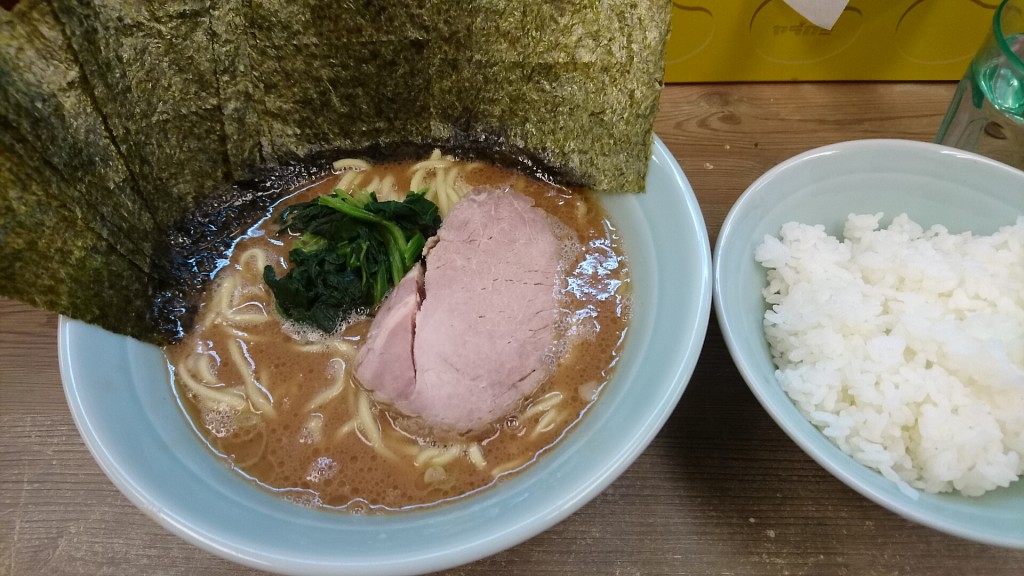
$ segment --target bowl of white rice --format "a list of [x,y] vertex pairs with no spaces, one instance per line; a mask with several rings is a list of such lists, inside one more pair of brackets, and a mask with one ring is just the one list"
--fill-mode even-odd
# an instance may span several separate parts
[[1024,172],[973,154],[933,144],[898,140],[861,140],[814,149],[781,163],[753,183],[733,206],[718,236],[713,265],[715,311],[730,353],[746,382],[773,419],[804,451],[843,482],[870,499],[904,517],[953,535],[997,545],[1024,549]]

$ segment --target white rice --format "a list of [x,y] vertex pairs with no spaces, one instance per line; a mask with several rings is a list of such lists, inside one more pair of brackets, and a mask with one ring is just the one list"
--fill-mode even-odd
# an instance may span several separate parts
[[777,368],[777,380],[802,413],[844,452],[898,484],[934,493],[956,490],[971,497],[1011,483],[1024,471],[1024,294],[1024,216],[990,236],[951,234],[941,225],[926,230],[902,214],[888,228],[878,229],[882,214],[848,216],[842,241],[825,233],[824,227],[787,222],[777,238],[767,236],[754,257],[768,269],[764,296],[770,307],[764,318],[764,328]]

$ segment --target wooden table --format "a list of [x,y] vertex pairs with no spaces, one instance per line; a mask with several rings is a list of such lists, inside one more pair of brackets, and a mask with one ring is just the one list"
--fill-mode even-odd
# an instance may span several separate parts
[[[609,489],[558,526],[509,551],[449,572],[453,575],[534,574],[639,574],[990,575],[1023,573],[1024,553],[963,541],[901,519],[846,487],[814,462],[789,440],[754,399],[731,361],[713,316],[697,369],[678,408],[648,450]],[[28,575],[187,574],[222,575],[255,573],[188,545],[143,516],[106,479],[83,446],[66,406],[57,369],[56,316],[0,299],[0,576]],[[952,83],[782,84],[679,85],[666,87],[655,129],[681,164],[699,199],[713,243],[731,204],[754,179],[780,161],[812,147],[850,139],[882,137],[930,140],[953,93]]]

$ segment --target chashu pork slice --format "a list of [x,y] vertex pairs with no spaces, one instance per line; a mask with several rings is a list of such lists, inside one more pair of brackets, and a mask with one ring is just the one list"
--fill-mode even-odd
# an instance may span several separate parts
[[562,242],[556,233],[553,218],[520,193],[509,189],[477,188],[456,205],[443,224],[428,250],[421,294],[419,273],[414,270],[395,288],[379,312],[357,360],[356,378],[379,399],[439,430],[461,432],[476,430],[510,413],[547,378],[554,364],[550,358],[558,316],[557,291]]
[[357,358],[357,378],[361,381],[373,382],[372,392],[377,400],[396,405],[408,398],[415,386],[415,370],[413,364],[413,341],[416,316],[421,304],[421,291],[423,280],[423,265],[417,263],[395,287],[382,304],[367,336],[367,343]]

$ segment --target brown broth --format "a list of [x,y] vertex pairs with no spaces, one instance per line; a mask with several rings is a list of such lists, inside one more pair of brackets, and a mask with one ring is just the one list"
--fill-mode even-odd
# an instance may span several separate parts
[[[345,388],[334,398],[311,411],[310,402],[334,382],[337,375],[355,355],[338,350],[337,340],[357,349],[365,337],[370,320],[354,321],[331,339],[304,334],[284,325],[259,277],[259,267],[241,260],[254,248],[263,251],[280,276],[284,272],[292,239],[275,236],[277,215],[284,205],[329,193],[339,178],[335,175],[295,192],[238,242],[202,304],[196,328],[180,343],[165,350],[176,374],[175,387],[186,413],[211,449],[255,482],[302,504],[356,511],[402,509],[442,502],[474,493],[523,468],[556,443],[581,419],[611,375],[627,328],[630,295],[628,271],[619,238],[603,210],[589,192],[556,187],[495,166],[478,165],[463,174],[466,185],[512,186],[575,232],[581,249],[568,268],[562,292],[564,348],[557,369],[515,414],[470,438],[434,438],[416,433],[405,417],[371,401],[370,405],[389,457],[373,447],[372,435],[353,425],[361,391],[347,366]],[[244,363],[253,367],[254,383],[267,392],[274,415],[250,399],[239,411],[202,402],[192,388],[182,383],[183,370],[200,378],[197,361],[206,359],[219,391],[244,388],[247,370],[232,361],[231,347],[237,345]],[[391,174],[398,190],[409,188],[412,162],[376,165],[364,172],[360,185]],[[235,301],[232,316],[213,321],[218,293],[238,295],[243,288],[224,287],[242,277],[250,288]],[[546,413],[529,408],[557,392],[563,398],[553,409],[560,415],[548,429],[540,430]],[[440,467],[425,457],[451,445],[455,458]],[[477,442],[487,465],[483,466],[468,456],[468,446]],[[251,326],[246,322],[265,314],[267,319]]]

